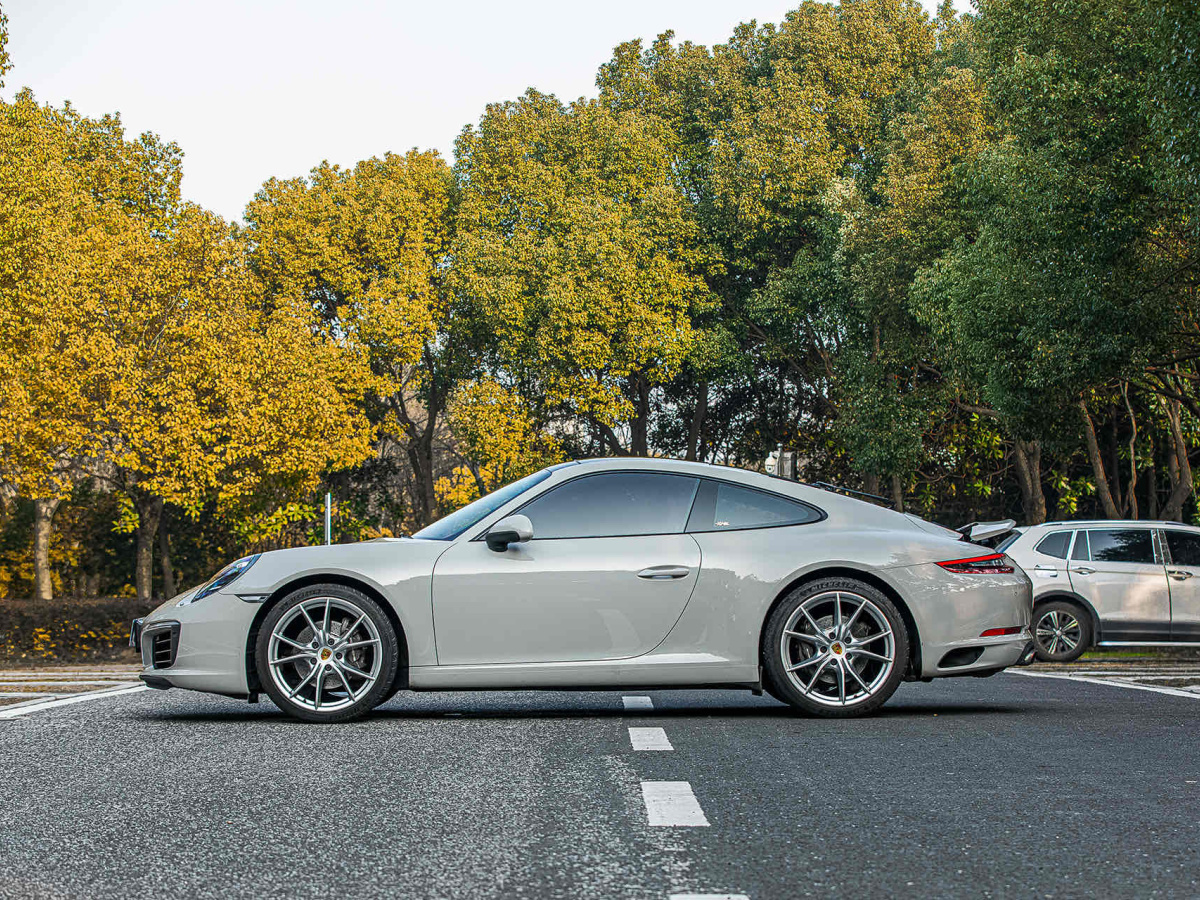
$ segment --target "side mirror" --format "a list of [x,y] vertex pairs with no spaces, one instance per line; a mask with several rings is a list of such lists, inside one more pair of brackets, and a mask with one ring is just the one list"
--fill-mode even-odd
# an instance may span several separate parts
[[486,534],[485,539],[489,548],[496,552],[505,552],[510,544],[523,542],[531,540],[533,536],[533,525],[527,516],[518,514],[503,518],[492,526]]

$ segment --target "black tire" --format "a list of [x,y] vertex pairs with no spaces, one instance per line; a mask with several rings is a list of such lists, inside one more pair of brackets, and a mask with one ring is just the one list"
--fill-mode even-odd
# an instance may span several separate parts
[[[277,602],[264,619],[256,642],[255,659],[259,682],[278,708],[298,719],[311,722],[345,722],[364,716],[394,693],[393,687],[398,681],[399,644],[388,616],[375,600],[358,590],[339,584],[316,584],[296,591]],[[272,638],[282,621],[284,630],[296,630],[275,642],[276,648],[291,646],[297,638],[304,646],[296,654],[309,654],[309,641],[315,642],[310,656],[280,666],[277,656],[274,674],[271,666]],[[306,606],[320,606],[322,600],[330,610],[328,634],[324,629],[325,621],[316,621],[318,632],[307,624],[313,616]],[[352,644],[364,643],[368,646],[342,650],[339,644],[354,620],[360,623],[353,633],[363,638],[351,638]],[[374,677],[368,680],[349,673],[360,665],[367,667],[358,670]],[[316,702],[315,687],[319,680],[322,702]],[[299,689],[294,700],[284,686]],[[314,673],[317,677],[305,686],[300,683]],[[333,709],[321,709],[326,697]],[[324,678],[336,679],[326,689]],[[312,672],[319,665],[325,668],[325,672]]]
[[[889,699],[902,681],[909,659],[909,636],[903,619],[893,602],[881,591],[867,583],[848,577],[825,577],[796,587],[778,603],[768,618],[764,631],[762,654],[765,687],[773,696],[811,715],[832,718],[856,717],[875,711]],[[815,623],[823,629],[816,637],[784,639],[785,629],[807,604],[815,611]],[[788,671],[789,665],[808,666],[811,658],[814,673],[809,691]],[[844,623],[850,624],[851,633],[844,641],[829,637],[835,623],[833,616],[840,605]],[[796,664],[784,654],[804,653],[804,647],[812,647],[811,655]],[[851,613],[861,599],[860,607],[870,610],[867,618]],[[890,666],[864,655],[891,658]],[[860,679],[861,689],[846,676],[852,674]],[[799,628],[811,633],[812,626],[804,623]],[[820,649],[817,640],[826,640],[825,649]],[[840,686],[840,695],[827,695]],[[863,696],[850,698],[850,689]],[[847,665],[854,667],[854,673],[846,672]],[[877,634],[875,640],[858,643]],[[890,633],[883,633],[884,622]],[[821,653],[828,659],[821,663]]]
[[[1077,659],[1092,646],[1093,630],[1091,619],[1087,612],[1078,605],[1066,600],[1053,600],[1036,606],[1033,617],[1033,635],[1036,659],[1045,662],[1068,663]],[[1073,640],[1076,646],[1069,646]]]

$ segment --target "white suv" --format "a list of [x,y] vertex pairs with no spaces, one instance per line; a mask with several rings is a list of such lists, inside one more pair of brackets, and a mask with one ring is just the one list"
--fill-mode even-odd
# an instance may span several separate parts
[[1032,579],[1034,588],[1034,635],[1037,657],[1044,661],[1070,662],[1092,646],[1200,643],[1200,577],[1200,536],[1200,528],[1167,522],[1104,520],[1100,521],[1052,522],[1027,528],[1009,537],[999,548],[1016,560]]

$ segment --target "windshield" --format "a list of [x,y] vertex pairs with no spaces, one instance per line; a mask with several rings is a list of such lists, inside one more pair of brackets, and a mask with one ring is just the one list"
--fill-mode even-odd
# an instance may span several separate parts
[[509,501],[534,486],[550,477],[554,470],[568,463],[548,468],[518,480],[482,497],[439,520],[412,535],[414,539],[433,540],[452,540]]

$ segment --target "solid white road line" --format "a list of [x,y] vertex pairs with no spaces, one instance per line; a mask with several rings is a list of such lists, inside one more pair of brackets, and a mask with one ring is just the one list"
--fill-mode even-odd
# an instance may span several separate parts
[[52,699],[40,702],[0,708],[0,719],[9,719],[52,708],[149,690],[144,684],[135,686],[124,687],[94,691],[74,696]]
[[739,893],[735,894],[730,893],[720,894],[714,894],[680,893],[669,895],[669,900],[749,900],[748,895]]
[[684,781],[645,781],[640,784],[650,826],[677,827],[707,827],[709,823],[695,796],[689,783]]
[[1069,680],[1135,690],[1147,691],[1195,700],[1200,699],[1200,695],[1189,690],[1116,681],[1101,678],[1064,674],[1056,674],[1015,670],[1008,670],[1015,674],[1030,677],[1064,680]]
[[628,727],[632,749],[636,751],[670,751],[674,749],[668,738],[664,729],[660,727]]
[[623,696],[622,701],[626,710],[633,710],[654,709],[652,699],[648,696]]

